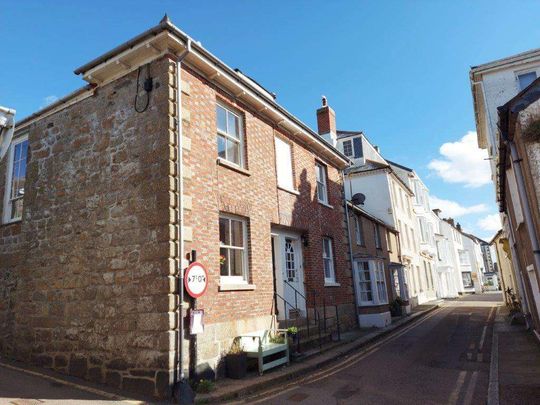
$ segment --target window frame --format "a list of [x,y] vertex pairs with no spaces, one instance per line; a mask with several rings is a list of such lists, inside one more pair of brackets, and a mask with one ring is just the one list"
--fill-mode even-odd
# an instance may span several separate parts
[[354,219],[355,235],[356,244],[359,246],[365,246],[363,230],[363,226],[361,217],[354,215]]
[[[333,241],[332,238],[323,235],[322,240],[322,252],[323,268],[324,280],[325,284],[334,284],[337,282],[336,277],[334,259]],[[327,260],[331,266],[329,268],[330,272],[330,276],[327,278],[325,264]],[[329,251],[329,255],[326,255],[325,248],[325,242],[328,242]]]
[[[316,194],[318,202],[324,205],[329,205],[328,192],[328,180],[327,182],[328,177],[327,166],[319,161],[315,161],[316,175]],[[319,193],[319,182],[324,186],[324,200],[321,200]],[[322,171],[324,181],[320,181],[319,175]]]
[[[461,276],[464,289],[465,288],[474,288],[474,282],[472,278],[472,272],[470,271],[464,271],[466,272],[461,272]],[[468,279],[470,280],[470,284],[467,284],[466,286],[465,282],[464,275],[468,275]]]
[[[243,265],[243,272],[242,276],[234,276],[230,274],[230,261],[228,264],[228,275],[221,275],[221,265],[220,268],[220,283],[229,284],[249,284],[249,251],[248,228],[248,220],[242,217],[226,213],[220,212],[218,220],[225,219],[229,221],[229,232],[232,232],[232,228],[230,225],[230,221],[234,220],[242,223],[242,233],[243,247],[240,249],[239,247],[230,245],[222,245],[219,239],[219,249],[224,248],[230,250],[243,250],[243,255],[242,259]],[[220,234],[219,229],[219,221],[218,224],[218,235]],[[232,238],[230,234],[228,238]]]
[[[239,163],[236,163],[228,159],[226,155],[225,158],[219,156],[219,148],[218,151],[218,159],[219,159],[237,167],[245,169],[244,142],[245,142],[244,127],[244,119],[243,114],[219,100],[216,100],[216,107],[215,111],[216,115],[216,149],[217,147],[217,137],[221,136],[230,141],[234,142],[238,142],[240,151],[239,156]],[[239,139],[223,131],[219,128],[218,119],[218,113],[217,109],[220,107],[225,110],[225,112],[233,115],[238,118],[239,128]],[[228,122],[228,117],[226,114],[226,122]],[[227,148],[225,148],[225,153],[227,153]]]
[[[347,140],[343,140],[342,144],[343,152],[344,155],[350,158],[354,158],[354,149],[353,140],[351,139],[345,139]],[[351,154],[349,155],[346,153],[345,148],[345,144],[347,143],[347,141],[350,146],[350,148]]]
[[374,232],[375,248],[378,249],[382,249],[382,240],[379,227],[379,224],[375,223],[374,224]]
[[[2,221],[3,224],[13,223],[22,221],[22,216],[11,218],[11,212],[13,201],[17,200],[11,198],[13,176],[15,147],[20,144],[28,140],[28,134],[24,134],[13,139],[9,147],[8,154],[6,176],[6,181],[4,191],[4,199]],[[27,169],[28,167],[29,145],[27,149],[25,179],[26,181]],[[24,195],[19,198],[24,199]],[[24,200],[23,201],[23,210],[24,208]]]

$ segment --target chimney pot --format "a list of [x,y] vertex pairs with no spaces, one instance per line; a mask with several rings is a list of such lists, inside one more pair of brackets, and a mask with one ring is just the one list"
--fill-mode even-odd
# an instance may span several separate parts
[[327,100],[326,96],[323,95],[322,98],[322,106],[325,107],[327,106]]

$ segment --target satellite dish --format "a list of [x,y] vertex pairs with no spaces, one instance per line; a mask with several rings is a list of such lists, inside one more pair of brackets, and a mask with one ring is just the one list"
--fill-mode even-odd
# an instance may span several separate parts
[[15,125],[15,110],[6,108],[0,106],[0,161],[2,160],[6,153],[10,145],[13,136]]
[[364,204],[366,197],[364,194],[360,193],[353,194],[351,202],[355,205],[364,205]]

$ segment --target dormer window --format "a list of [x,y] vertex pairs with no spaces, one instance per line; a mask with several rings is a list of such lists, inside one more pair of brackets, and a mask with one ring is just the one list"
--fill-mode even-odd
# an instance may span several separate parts
[[363,156],[362,147],[362,141],[360,136],[351,139],[347,139],[342,141],[342,150],[344,155],[352,159],[360,158]]

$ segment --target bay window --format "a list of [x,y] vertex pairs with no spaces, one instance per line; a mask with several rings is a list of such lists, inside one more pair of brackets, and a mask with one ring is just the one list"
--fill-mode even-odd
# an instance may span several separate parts
[[384,264],[383,260],[359,260],[355,262],[355,267],[357,274],[358,290],[359,292],[358,305],[380,305],[388,303],[388,297],[386,283]]

